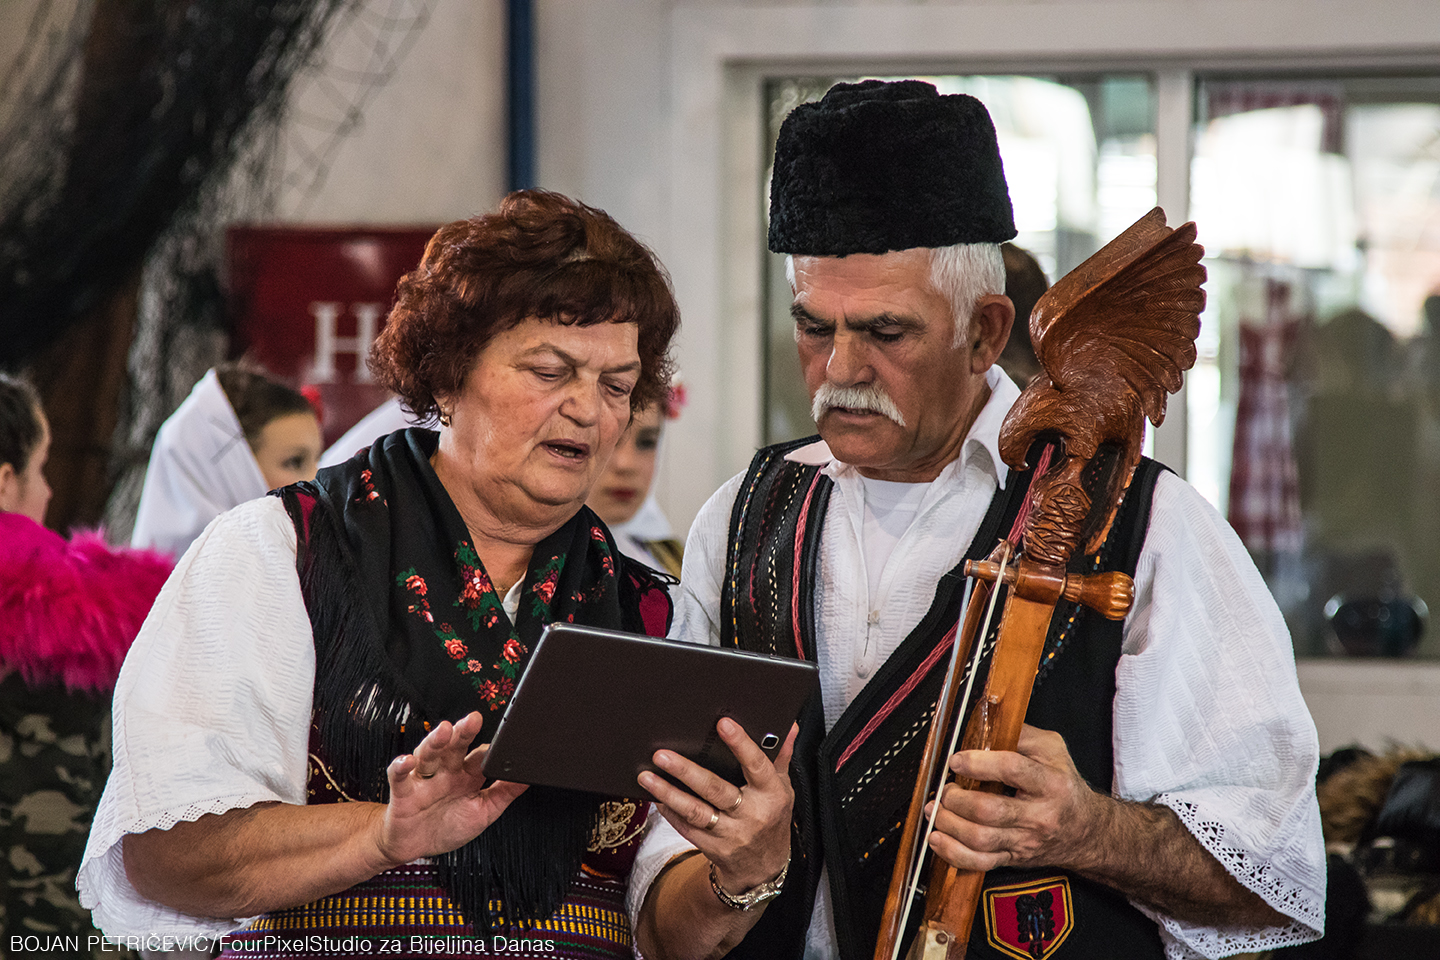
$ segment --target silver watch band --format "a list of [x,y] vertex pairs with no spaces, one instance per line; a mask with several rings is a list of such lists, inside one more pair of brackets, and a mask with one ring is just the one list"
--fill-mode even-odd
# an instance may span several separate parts
[[717,879],[715,864],[711,863],[709,869],[710,884],[716,896],[725,906],[738,911],[749,911],[769,902],[780,895],[787,876],[789,861],[775,878],[752,889],[739,894],[730,894],[721,887]]

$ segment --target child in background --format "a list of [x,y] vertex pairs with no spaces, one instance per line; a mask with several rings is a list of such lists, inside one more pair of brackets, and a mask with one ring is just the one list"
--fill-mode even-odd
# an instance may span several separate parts
[[662,403],[637,411],[587,500],[587,504],[609,527],[623,553],[659,571],[679,577],[683,553],[683,542],[675,538],[669,522],[651,493],[660,439],[665,420],[677,418],[684,401],[683,387],[676,386]]
[[131,541],[132,546],[152,548],[179,556],[215,517],[244,502],[263,496],[267,491],[302,480],[314,479],[322,446],[320,423],[310,402],[298,392],[240,364],[223,364],[207,372],[182,404],[161,427],[151,453]]

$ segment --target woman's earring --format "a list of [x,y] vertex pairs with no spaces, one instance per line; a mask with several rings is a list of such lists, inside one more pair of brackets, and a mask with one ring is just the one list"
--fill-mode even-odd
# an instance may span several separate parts
[[439,415],[439,423],[443,426],[447,428],[451,426],[451,417],[450,413],[442,410]]

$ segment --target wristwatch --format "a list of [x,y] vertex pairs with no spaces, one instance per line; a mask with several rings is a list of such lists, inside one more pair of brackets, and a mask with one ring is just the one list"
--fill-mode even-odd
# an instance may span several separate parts
[[788,861],[777,877],[738,895],[733,895],[725,891],[717,880],[715,864],[712,862],[709,869],[709,878],[712,889],[719,900],[728,907],[735,910],[747,912],[762,906],[780,895],[788,872]]

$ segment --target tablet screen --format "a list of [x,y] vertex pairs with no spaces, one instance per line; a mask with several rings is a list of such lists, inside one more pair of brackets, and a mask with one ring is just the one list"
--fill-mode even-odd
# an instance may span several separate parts
[[727,716],[738,722],[769,757],[774,758],[809,695],[818,691],[815,664],[570,624],[552,624],[545,629],[497,730],[483,766],[486,777],[629,797],[645,795],[636,778],[643,769],[658,772],[650,761],[655,750],[665,748],[685,756],[734,783],[744,784],[743,771],[715,729],[718,719]]

